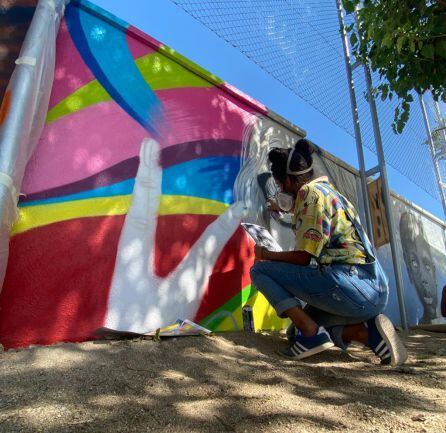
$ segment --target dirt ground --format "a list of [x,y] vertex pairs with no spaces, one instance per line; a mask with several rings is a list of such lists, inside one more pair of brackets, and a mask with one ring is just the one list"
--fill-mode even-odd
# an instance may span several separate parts
[[91,342],[80,344],[65,344],[0,353],[0,432],[11,432],[162,432],[320,432],[341,430],[351,432],[446,432],[446,334],[416,332],[406,339],[410,357],[406,365],[400,368],[380,367],[368,352],[355,347],[349,354],[334,349],[318,355],[305,362],[285,360],[274,353],[285,345],[284,336],[275,334],[223,334],[206,337],[185,337],[158,342],[144,340]]

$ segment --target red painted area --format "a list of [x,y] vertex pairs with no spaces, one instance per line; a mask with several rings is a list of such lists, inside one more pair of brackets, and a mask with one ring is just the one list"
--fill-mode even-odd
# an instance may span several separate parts
[[54,106],[75,91],[87,84],[95,78],[84,62],[73,43],[66,24],[65,20],[62,20],[56,42],[56,59],[57,59],[51,96],[50,98],[49,109],[53,108]]
[[197,323],[210,314],[217,308],[225,304],[251,282],[249,272],[254,260],[253,248],[253,244],[248,238],[244,230],[240,227],[230,239],[221,253],[217,261],[207,289],[195,318]]
[[[113,273],[118,242],[125,216],[83,218],[61,222],[31,230],[12,237],[10,245],[10,257],[4,285],[0,297],[0,342],[7,348],[23,347],[32,344],[50,344],[60,341],[84,341],[93,338],[93,332],[103,324],[107,309],[109,289]],[[253,259],[252,246],[241,228],[236,231],[223,250],[218,259],[196,318],[197,322],[228,301],[250,282],[249,271]],[[165,277],[177,266],[205,229],[217,217],[210,215],[170,215],[159,217],[156,238],[155,269],[158,276]]]
[[212,223],[217,217],[212,215],[195,215],[184,214],[180,215],[169,215],[158,217],[157,228],[155,242],[155,274],[160,277],[165,277],[176,268],[193,245],[199,238],[208,225]]
[[[195,318],[197,322],[207,316],[220,306],[225,304],[250,283],[249,271],[254,259],[253,250],[253,244],[246,235],[243,229],[239,228],[225,246],[216,263],[207,288],[199,309]],[[159,217],[156,236],[155,263],[155,272],[157,276],[165,277],[176,268],[193,245],[199,238],[206,227],[215,220],[218,216],[204,215],[170,215]]]
[[61,222],[28,231],[12,238],[10,244],[10,257],[4,285],[0,297],[0,342],[7,348],[26,346],[30,344],[51,344],[58,341],[83,341],[91,338],[93,331],[103,325],[107,307],[109,289],[114,267],[118,240],[124,220],[123,216],[85,218]]

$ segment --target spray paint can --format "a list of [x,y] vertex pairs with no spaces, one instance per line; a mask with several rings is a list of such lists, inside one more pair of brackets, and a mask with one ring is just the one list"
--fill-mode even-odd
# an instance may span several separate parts
[[253,332],[255,331],[254,326],[253,311],[251,306],[247,305],[246,305],[242,308],[243,328],[245,332]]

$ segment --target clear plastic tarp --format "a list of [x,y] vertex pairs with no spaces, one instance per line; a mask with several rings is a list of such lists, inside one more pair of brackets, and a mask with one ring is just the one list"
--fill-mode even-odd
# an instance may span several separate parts
[[37,143],[44,125],[54,76],[55,54],[55,47],[60,21],[69,0],[40,0],[38,4],[31,24],[26,36],[3,100],[0,119],[0,276],[0,287],[2,286],[8,258],[10,230],[17,217],[17,205],[20,188],[27,163]]

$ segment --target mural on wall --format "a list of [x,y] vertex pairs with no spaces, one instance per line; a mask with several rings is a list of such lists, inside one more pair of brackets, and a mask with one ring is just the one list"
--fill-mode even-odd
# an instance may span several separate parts
[[[398,254],[403,275],[404,295],[409,325],[439,323],[444,323],[445,319],[441,316],[440,305],[442,288],[446,283],[446,258],[445,227],[440,221],[398,197],[393,196],[393,210],[399,241],[400,254]],[[387,312],[396,323],[400,323],[397,297],[389,244],[385,244],[378,249],[378,255],[390,279],[391,290]]]
[[[216,331],[242,329],[242,307],[247,303],[253,306],[256,329],[281,329],[288,323],[278,318],[263,296],[251,288],[249,274],[253,259],[253,245],[239,224],[241,220],[268,225],[284,249],[292,249],[294,243],[289,220],[276,221],[266,210],[266,199],[275,192],[266,161],[270,147],[291,147],[301,136],[300,130],[286,127],[271,118],[266,108],[153,39],[85,1],[73,0],[68,7],[58,35],[54,82],[44,131],[26,169],[19,206],[20,217],[12,231],[8,267],[0,299],[0,342],[6,347],[90,339],[101,328],[143,333],[185,317]],[[326,175],[357,206],[359,201],[356,174],[335,159],[321,153],[315,156],[315,175]],[[419,288],[412,295],[425,302],[416,310],[428,304],[430,293],[422,288],[427,276],[414,272],[410,277]],[[398,306],[392,303],[391,314],[398,316]],[[444,275],[436,264],[435,274],[437,279]],[[414,238],[413,243],[420,243],[422,238]]]
[[[45,344],[63,340],[77,341],[89,338],[101,327],[142,332],[186,316],[214,330],[242,329],[241,307],[247,302],[253,305],[257,328],[281,328],[285,322],[277,318],[264,298],[250,287],[249,272],[253,259],[253,246],[239,226],[244,207],[234,195],[234,186],[250,173],[251,160],[267,144],[270,119],[266,108],[200,69],[158,42],[86,2],[74,0],[68,7],[58,35],[55,76],[45,129],[26,170],[19,207],[21,217],[12,230],[8,268],[0,300],[0,341],[8,348],[34,343]],[[247,186],[237,191],[246,198],[257,193]]]
[[403,253],[403,258],[410,281],[415,288],[418,298],[422,305],[422,309],[423,313],[420,319],[420,323],[429,323],[437,317],[437,309],[438,305],[437,292],[438,291],[435,266],[432,249],[424,232],[423,224],[420,217],[412,212],[408,211],[402,213],[400,217],[399,226],[401,245]]

